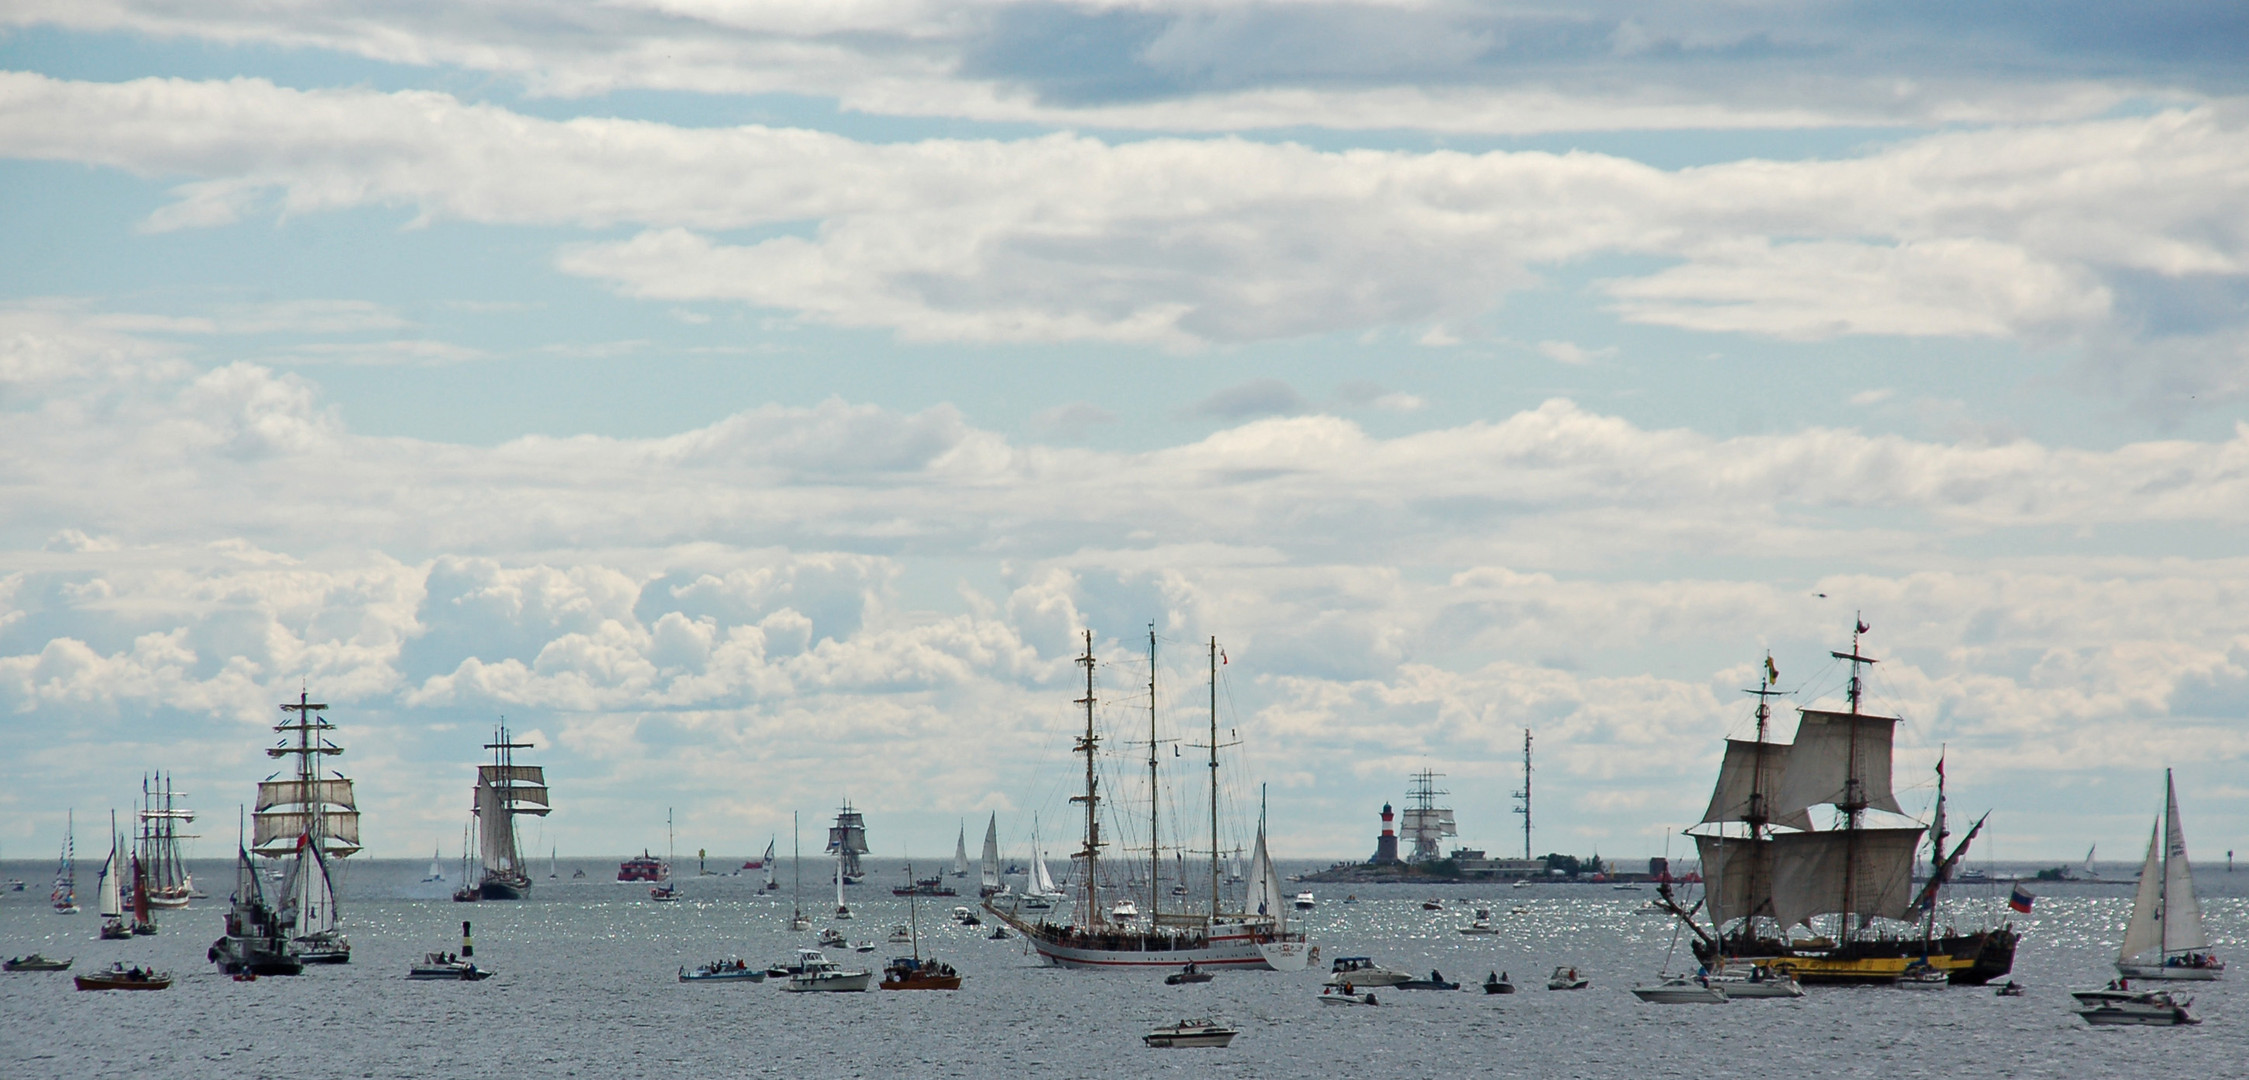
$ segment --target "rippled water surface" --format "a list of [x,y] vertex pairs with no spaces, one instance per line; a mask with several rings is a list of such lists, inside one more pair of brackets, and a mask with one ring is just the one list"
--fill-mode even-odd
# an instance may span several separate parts
[[[2211,1077],[2249,1075],[2249,1016],[2238,981],[2249,976],[2249,869],[2205,868],[2198,878],[2215,947],[2237,966],[2232,981],[2193,986],[2197,1029],[2088,1029],[2070,1014],[2066,988],[2103,983],[2131,903],[2129,885],[2045,886],[2023,929],[2015,976],[2032,989],[2016,1000],[1965,987],[1936,992],[1814,987],[1802,1001],[1740,1001],[1718,1006],[1646,1006],[1624,991],[1664,966],[1673,924],[1636,910],[1652,894],[1597,886],[1310,886],[1321,898],[1307,925],[1325,957],[1364,953],[1392,966],[1472,983],[1501,968],[1526,988],[1516,995],[1388,991],[1376,1009],[1318,1006],[1319,973],[1223,973],[1209,985],[1167,988],[1151,975],[1046,969],[1016,940],[996,942],[944,923],[953,899],[922,907],[925,946],[968,976],[962,991],[792,995],[765,985],[680,985],[676,969],[730,953],[770,963],[813,936],[786,931],[789,895],[758,897],[751,877],[684,877],[684,904],[652,904],[643,887],[613,883],[614,863],[582,862],[587,880],[540,881],[530,902],[450,904],[443,886],[418,883],[426,863],[353,860],[345,887],[355,961],[294,977],[235,984],[204,960],[224,899],[161,915],[161,934],[128,942],[93,941],[97,919],[46,911],[43,866],[13,862],[0,870],[32,883],[25,893],[0,894],[0,952],[75,956],[79,971],[120,959],[171,969],[180,982],[160,993],[76,993],[62,973],[0,976],[0,1064],[8,1077],[164,1077],[1077,1076],[1208,1073],[1233,1076],[1838,1076]],[[846,933],[878,942],[878,953],[843,955],[872,965],[899,950],[879,942],[907,917],[894,864],[874,864]],[[456,946],[460,919],[474,920],[478,961],[498,974],[481,984],[407,982],[405,968],[423,952]],[[1147,1050],[1138,1039],[1151,1025],[1207,1014],[1242,1029],[1229,1049]],[[1538,987],[1555,964],[1575,964],[1595,979],[1590,991],[1552,994]],[[1951,906],[1964,920],[1998,904],[1998,889],[1957,889]],[[1475,906],[1491,906],[1502,935],[1476,939],[1453,932]],[[225,863],[198,864],[198,881],[229,882]],[[823,912],[825,890],[808,882],[807,908]],[[1444,912],[1422,911],[1425,896],[1444,899]]]

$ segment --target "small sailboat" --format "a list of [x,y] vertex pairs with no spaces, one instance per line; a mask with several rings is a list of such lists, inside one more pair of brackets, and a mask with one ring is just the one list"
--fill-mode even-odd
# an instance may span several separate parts
[[675,858],[675,846],[672,811],[667,807],[667,842],[666,873],[663,879],[649,890],[651,899],[658,902],[676,902],[681,899],[680,892],[670,879],[668,871],[670,865]]
[[53,911],[60,914],[77,914],[80,910],[75,893],[75,865],[74,810],[66,814],[66,835],[61,851],[50,899]]
[[307,963],[349,963],[352,947],[341,929],[342,923],[337,897],[327,857],[309,833],[301,834],[297,856],[291,868],[280,905],[282,910],[292,915],[294,931],[292,941],[296,954]]
[[956,850],[950,875],[957,878],[966,878],[969,867],[965,842],[965,821],[960,827],[956,843]]
[[989,897],[1008,890],[1002,879],[996,829],[996,811],[989,818],[984,840],[980,868],[979,896]]
[[113,842],[111,851],[97,878],[97,912],[102,921],[98,936],[101,940],[125,940],[132,936],[131,929],[124,920],[123,868],[119,862],[122,854],[121,845],[115,833],[115,816],[112,812]]
[[440,853],[437,849],[433,849],[433,854],[426,876],[421,880],[425,883],[441,882],[445,880],[442,870]]
[[797,814],[792,813],[792,841],[793,859],[792,914],[790,922],[790,930],[795,933],[810,929],[812,923],[802,910],[801,903],[801,874],[802,868],[800,830]]
[[2205,981],[2221,979],[2225,964],[2210,952],[2196,896],[2171,772],[2166,770],[2166,796],[2163,814],[2152,831],[2132,913],[2115,968],[2124,978]]
[[150,899],[146,870],[136,855],[129,858],[132,886],[130,909],[132,915],[131,932],[135,935],[154,935],[158,929]]
[[[885,967],[881,988],[885,990],[958,990],[963,979],[950,965],[922,956],[919,949],[918,924],[918,899],[909,894],[909,925],[897,929],[906,934],[912,956],[895,958]],[[908,879],[914,877],[910,860],[906,866]],[[894,944],[898,938],[895,932],[891,937]]]
[[836,864],[836,871],[834,880],[835,888],[836,905],[833,917],[837,920],[851,920],[854,916],[845,898],[845,874],[843,861],[839,859]]
[[549,876],[550,880],[555,880],[559,879],[558,865],[558,849],[555,845],[550,845],[550,872]]
[[1020,911],[1038,912],[1051,911],[1062,898],[1045,862],[1036,817],[1034,818],[1029,869],[1030,879],[1027,891],[1015,900]]

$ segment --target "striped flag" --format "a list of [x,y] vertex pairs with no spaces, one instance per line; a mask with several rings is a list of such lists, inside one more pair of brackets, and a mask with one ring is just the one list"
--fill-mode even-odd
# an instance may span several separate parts
[[2014,912],[2026,914],[2031,912],[2034,899],[2034,895],[2019,884],[2012,888],[2009,905]]

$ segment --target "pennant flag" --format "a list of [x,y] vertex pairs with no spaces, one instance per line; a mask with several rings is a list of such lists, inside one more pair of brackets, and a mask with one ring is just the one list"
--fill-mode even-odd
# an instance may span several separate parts
[[2012,890],[2008,906],[2016,913],[2027,914],[2031,912],[2034,899],[2034,895],[2020,885],[2016,885]]

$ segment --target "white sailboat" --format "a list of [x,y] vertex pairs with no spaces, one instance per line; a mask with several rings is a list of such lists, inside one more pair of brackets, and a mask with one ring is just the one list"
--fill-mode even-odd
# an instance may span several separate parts
[[1034,817],[1029,865],[1030,878],[1028,890],[1019,899],[1018,906],[1021,911],[1038,912],[1050,911],[1062,898],[1044,859],[1037,822]]
[[131,931],[124,919],[124,900],[122,882],[125,868],[122,862],[122,846],[115,833],[114,811],[112,817],[113,842],[111,851],[100,872],[97,887],[97,911],[102,920],[99,937],[104,940],[123,940],[132,937]]
[[951,875],[956,878],[966,878],[969,867],[965,842],[965,823],[962,823],[956,842],[956,848]]
[[1001,876],[996,829],[996,811],[989,820],[983,844],[980,871],[979,895],[986,897],[1005,892],[1006,888]]
[[768,892],[775,891],[777,887],[776,877],[775,840],[769,838],[769,843],[762,861],[764,874],[763,890]]
[[2196,896],[2171,772],[2166,769],[2166,799],[2163,815],[2152,830],[2132,913],[2115,967],[2123,977],[2142,979],[2207,981],[2221,978],[2225,964],[2210,952]]
[[346,963],[350,957],[350,945],[341,932],[335,891],[325,855],[308,834],[301,837],[297,855],[287,878],[280,909],[293,916],[295,950],[305,963]]
[[854,917],[846,901],[844,888],[845,884],[844,862],[840,859],[836,862],[835,887],[836,909],[834,915],[835,920],[848,920]]
[[444,882],[440,859],[440,853],[437,849],[433,849],[433,856],[426,875],[422,882]]

